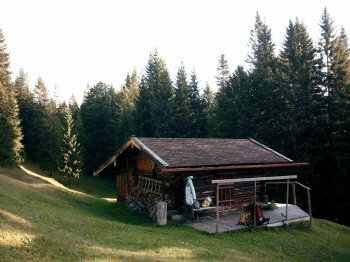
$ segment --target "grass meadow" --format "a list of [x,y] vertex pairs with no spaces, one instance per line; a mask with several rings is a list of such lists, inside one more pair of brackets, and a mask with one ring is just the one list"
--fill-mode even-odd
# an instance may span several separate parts
[[58,177],[44,179],[28,174],[28,170],[40,175],[46,175],[33,165],[25,165],[27,172],[19,168],[0,168],[0,261],[150,261],[350,261],[350,228],[320,219],[315,219],[314,227],[310,228],[308,223],[293,223],[293,234],[285,227],[253,230],[253,233],[245,229],[227,233],[211,234],[195,229],[183,223],[169,221],[166,226],[160,226],[145,214],[129,209],[117,201],[108,201],[103,198],[116,199],[116,188],[113,181],[88,177],[72,180],[71,192],[56,182],[66,184],[66,178]]

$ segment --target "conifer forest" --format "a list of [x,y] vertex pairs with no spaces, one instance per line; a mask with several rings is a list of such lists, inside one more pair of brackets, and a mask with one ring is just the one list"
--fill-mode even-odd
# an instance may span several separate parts
[[180,64],[175,76],[170,75],[164,58],[155,50],[151,52],[143,74],[134,71],[126,76],[124,85],[118,89],[101,81],[87,88],[80,106],[73,95],[68,102],[60,102],[56,96],[49,93],[43,78],[39,77],[34,88],[29,87],[26,69],[20,69],[15,80],[11,80],[10,61],[4,33],[0,31],[0,166],[14,166],[23,161],[30,161],[40,164],[42,169],[71,176],[91,176],[93,171],[113,154],[131,135],[151,137],[232,138],[253,138],[297,162],[310,162],[310,166],[272,171],[282,174],[297,174],[299,182],[311,188],[311,198],[314,216],[349,225],[350,205],[350,49],[345,29],[335,30],[334,20],[325,8],[319,19],[320,33],[317,39],[311,39],[305,24],[298,19],[292,20],[286,26],[285,36],[280,50],[276,50],[269,27],[257,13],[249,41],[250,51],[243,66],[230,70],[225,54],[219,54],[216,75],[217,92],[213,92],[209,84],[201,84],[194,69],[189,72],[184,63]]

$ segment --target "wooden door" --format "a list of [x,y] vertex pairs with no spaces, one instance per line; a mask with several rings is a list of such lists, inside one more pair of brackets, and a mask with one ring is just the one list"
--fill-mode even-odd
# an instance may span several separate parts
[[127,196],[131,194],[132,188],[134,185],[134,181],[131,173],[130,170],[127,170],[125,169],[120,172],[119,173],[116,178],[117,187],[117,191],[118,201],[125,202],[127,197]]

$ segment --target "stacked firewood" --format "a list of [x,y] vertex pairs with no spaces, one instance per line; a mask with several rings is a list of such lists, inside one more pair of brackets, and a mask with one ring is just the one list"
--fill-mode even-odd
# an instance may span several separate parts
[[[133,188],[133,193],[127,197],[126,204],[130,208],[138,210],[149,213],[151,217],[155,217],[157,203],[161,201],[162,201],[162,196],[155,194],[152,193],[142,189],[138,188],[134,187],[136,188]],[[171,200],[167,194],[165,197],[165,202],[167,202],[167,206],[169,210],[171,206]]]

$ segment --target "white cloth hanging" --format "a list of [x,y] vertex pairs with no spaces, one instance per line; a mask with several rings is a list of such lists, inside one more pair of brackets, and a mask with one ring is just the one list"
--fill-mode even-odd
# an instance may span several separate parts
[[196,200],[196,195],[192,180],[193,178],[193,176],[189,176],[188,179],[185,190],[186,202],[188,205],[192,205]]

